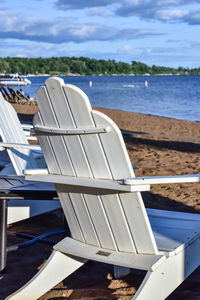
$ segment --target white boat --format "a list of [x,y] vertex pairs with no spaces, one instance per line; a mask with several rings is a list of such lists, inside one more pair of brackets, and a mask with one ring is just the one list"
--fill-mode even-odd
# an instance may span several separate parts
[[14,74],[0,74],[0,86],[22,86],[26,85],[31,84],[31,81],[26,78],[21,77],[18,73]]

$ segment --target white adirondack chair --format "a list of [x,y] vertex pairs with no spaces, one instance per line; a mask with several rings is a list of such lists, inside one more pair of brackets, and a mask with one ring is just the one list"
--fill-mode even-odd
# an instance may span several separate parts
[[[4,151],[0,151],[0,160],[5,158],[5,160],[11,159],[8,165],[7,163],[0,173],[2,175],[13,175],[11,174],[23,175],[23,170],[26,168],[34,168],[45,167],[45,163],[40,147],[37,145],[30,145],[26,135],[19,120],[16,112],[9,102],[5,101],[1,93],[0,94],[0,135],[2,142],[0,142],[0,146],[1,150],[7,149],[7,158]],[[57,208],[60,207],[59,201],[48,201],[10,200],[8,203],[8,224],[16,222]]]
[[25,286],[7,298],[10,300],[37,299],[66,277],[75,271],[90,259],[119,266],[116,270],[123,273],[121,267],[139,269],[147,271],[144,281],[133,298],[139,300],[157,300],[164,299],[194,270],[200,265],[200,215],[196,214],[164,211],[152,209],[145,209],[140,192],[151,189],[149,184],[179,182],[199,182],[200,175],[164,177],[135,178],[127,152],[119,129],[108,117],[97,111],[92,110],[87,96],[78,88],[72,85],[65,85],[62,79],[51,78],[46,81],[46,87],[41,87],[36,95],[39,103],[39,112],[34,118],[35,129],[48,166],[48,173],[42,175],[38,172],[26,171],[26,179],[51,182],[55,183],[56,189],[72,235],[65,238],[54,246],[54,251],[44,266]]

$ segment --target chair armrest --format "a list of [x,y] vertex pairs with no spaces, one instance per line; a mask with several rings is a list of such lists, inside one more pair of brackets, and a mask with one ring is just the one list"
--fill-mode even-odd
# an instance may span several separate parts
[[35,136],[26,136],[27,140],[30,141],[28,140],[37,141],[37,137]]
[[[23,169],[23,174],[28,176],[41,175],[49,175],[48,170],[49,169],[25,169],[24,171]],[[30,180],[29,178],[28,180]]]
[[125,185],[129,185],[134,186],[134,185],[159,184],[179,183],[185,183],[200,182],[200,174],[194,174],[192,175],[183,175],[167,176],[163,176],[143,177],[127,178],[123,180],[123,182]]
[[69,190],[71,190],[75,187],[76,192],[81,192],[94,191],[94,193],[98,193],[98,191],[102,191],[100,192],[105,194],[114,192],[118,193],[123,192],[137,192],[148,191],[150,190],[150,186],[149,184],[137,185],[132,186],[123,184],[122,180],[115,180],[97,179],[78,177],[73,177],[62,175],[55,175],[49,174],[47,175],[43,173],[38,170],[24,170],[25,178],[27,180],[36,181],[51,182],[56,184],[60,184],[67,185]]
[[34,129],[33,125],[23,124],[21,124],[22,128],[26,130],[33,130]]
[[38,145],[23,144],[15,143],[8,143],[0,142],[0,151],[7,149],[13,148],[18,149],[20,148],[32,150],[41,150],[40,146]]

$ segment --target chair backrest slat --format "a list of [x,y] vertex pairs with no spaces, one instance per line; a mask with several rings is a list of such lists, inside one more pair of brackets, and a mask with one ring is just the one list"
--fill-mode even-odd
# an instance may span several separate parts
[[[3,142],[10,143],[15,143],[28,144],[27,139],[17,115],[16,111],[14,109],[11,104],[4,100],[4,99],[0,91],[0,137]],[[36,168],[37,166],[36,162],[29,149],[17,149],[11,148],[13,149],[8,150],[8,154],[15,170],[16,174],[20,175],[25,168]]]
[[[34,118],[34,125],[56,128],[67,129],[84,128],[109,127],[110,131],[106,133],[100,133],[72,136],[60,134],[52,134],[37,131],[38,138],[46,160],[49,172],[53,174],[57,174],[81,177],[112,179],[118,179],[134,176],[129,158],[120,131],[113,121],[101,113],[92,110],[90,103],[86,95],[77,87],[70,85],[64,85],[63,79],[57,78],[51,78],[46,81],[46,87],[41,87],[37,93],[37,98],[39,106],[39,112]],[[67,193],[67,187],[60,185],[56,185],[57,191],[71,231],[72,237],[78,240],[92,245],[114,250],[138,253],[156,253],[157,249],[150,225],[140,193],[97,195],[88,193],[82,194],[71,192]]]

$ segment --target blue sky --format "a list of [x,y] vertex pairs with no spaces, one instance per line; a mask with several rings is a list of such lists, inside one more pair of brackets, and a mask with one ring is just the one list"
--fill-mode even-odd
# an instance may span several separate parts
[[200,0],[16,0],[0,0],[0,57],[21,57],[84,56],[99,59],[114,59],[118,61],[130,62],[134,60],[143,62],[149,65],[159,65],[175,67],[200,67]]

